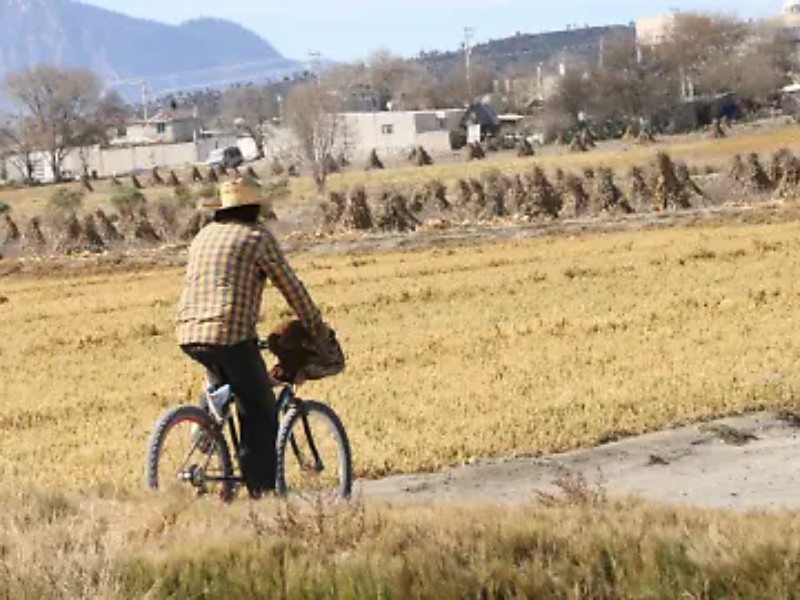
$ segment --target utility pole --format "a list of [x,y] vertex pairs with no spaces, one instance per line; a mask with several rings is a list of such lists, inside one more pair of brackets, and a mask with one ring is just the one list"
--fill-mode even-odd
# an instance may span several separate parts
[[473,90],[471,72],[471,65],[472,43],[475,29],[470,27],[464,27],[464,42],[465,62],[467,86],[468,102],[471,103],[473,99]]
[[542,101],[544,100],[544,95],[543,72],[543,65],[540,61],[537,66],[537,95],[539,100]]
[[601,35],[599,42],[599,52],[598,65],[600,69],[603,69],[605,65],[605,37]]
[[199,110],[196,101],[193,106],[193,141],[196,147],[198,142],[199,134]]
[[146,79],[141,81],[142,95],[143,119],[146,121],[148,118],[148,91]]
[[320,77],[319,68],[321,55],[319,51],[309,51],[308,54],[311,70],[314,74],[316,81],[317,85],[320,85]]

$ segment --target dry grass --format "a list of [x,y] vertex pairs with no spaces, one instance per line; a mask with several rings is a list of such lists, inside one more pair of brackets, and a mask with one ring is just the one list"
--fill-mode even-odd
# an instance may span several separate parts
[[336,508],[274,503],[241,503],[221,512],[216,503],[178,497],[124,500],[19,490],[0,494],[0,595],[17,600],[61,598],[414,598],[740,598],[773,600],[796,597],[800,551],[800,516],[787,514],[743,514],[667,508],[625,501],[607,503],[601,496],[576,492],[562,500],[533,503],[518,508],[454,507],[387,507],[359,504]]
[[[349,354],[349,373],[332,381],[308,386],[307,396],[327,398],[342,415],[351,436],[358,475],[372,477],[460,463],[476,456],[525,455],[590,445],[613,436],[658,429],[672,423],[766,408],[790,407],[800,388],[800,333],[794,325],[800,282],[797,222],[766,225],[733,225],[586,235],[471,247],[351,256],[296,256],[296,267],[338,331]],[[0,362],[0,479],[10,485],[34,483],[45,487],[132,490],[140,485],[144,444],[153,421],[165,407],[195,398],[201,384],[202,372],[179,353],[173,338],[173,313],[183,274],[176,268],[107,275],[34,277],[15,275],[1,279]],[[270,291],[263,317],[263,330],[278,319],[283,303]]]

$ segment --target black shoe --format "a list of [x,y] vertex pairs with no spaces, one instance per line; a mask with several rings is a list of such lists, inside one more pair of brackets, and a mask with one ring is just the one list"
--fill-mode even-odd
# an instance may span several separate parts
[[270,497],[275,495],[276,493],[274,489],[266,488],[252,488],[248,487],[248,494],[252,500],[258,500]]

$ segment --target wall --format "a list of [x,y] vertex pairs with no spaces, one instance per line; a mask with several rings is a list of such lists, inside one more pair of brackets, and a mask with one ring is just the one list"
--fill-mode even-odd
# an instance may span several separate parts
[[130,124],[126,127],[126,134],[125,138],[132,143],[162,143],[166,144],[191,142],[194,138],[195,124],[194,120],[180,120],[178,121],[163,121],[164,127],[164,133],[159,133],[157,127],[158,122],[151,122],[143,123],[139,122]]
[[431,153],[449,152],[449,131],[457,125],[464,111],[458,109],[443,111],[388,112],[360,113],[346,113],[342,115],[344,122],[347,148],[353,160],[358,161],[365,160],[372,149],[376,149],[381,158],[393,159],[403,157],[413,148],[421,144]]
[[400,154],[405,150],[410,150],[416,143],[416,130],[413,114],[396,112],[374,112],[372,113],[347,113],[342,116],[344,122],[345,136],[345,144],[353,160],[360,161],[365,160],[374,148],[381,157],[392,157]]
[[[89,172],[96,171],[101,178],[141,171],[148,171],[155,167],[166,169],[176,168],[204,162],[212,150],[233,145],[240,145],[246,158],[255,155],[253,140],[239,140],[234,136],[226,136],[199,140],[195,143],[170,144],[155,144],[136,146],[108,148],[92,147],[73,150],[63,162],[63,171],[68,175],[79,176],[83,171],[83,162],[80,154],[85,154]],[[44,183],[53,182],[53,176],[46,153],[38,153],[33,156],[36,164],[36,177]],[[9,159],[8,164],[8,179],[20,181],[24,179],[23,173]]]

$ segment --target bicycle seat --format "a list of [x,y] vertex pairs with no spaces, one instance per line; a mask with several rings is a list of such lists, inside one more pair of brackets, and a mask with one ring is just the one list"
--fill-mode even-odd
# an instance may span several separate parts
[[212,368],[206,368],[208,388],[212,390],[218,389],[228,383],[221,370],[216,367]]

